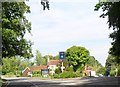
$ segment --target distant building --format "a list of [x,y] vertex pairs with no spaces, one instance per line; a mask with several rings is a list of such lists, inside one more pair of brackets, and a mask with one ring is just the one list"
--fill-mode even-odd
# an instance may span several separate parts
[[22,76],[26,77],[27,76],[32,76],[32,72],[35,71],[41,71],[46,72],[48,70],[51,75],[52,73],[52,76],[55,72],[55,70],[59,67],[56,67],[60,65],[62,61],[60,60],[49,60],[48,58],[47,65],[45,66],[36,66],[26,67],[22,72]]
[[23,78],[24,77],[28,76],[32,76],[32,72],[35,71],[48,70],[48,66],[31,66],[33,67],[28,68],[30,67],[25,68],[22,73]]
[[53,75],[55,72],[55,70],[59,67],[56,67],[60,65],[62,61],[60,60],[50,60],[49,59],[48,64],[49,73]]
[[87,66],[89,67],[85,66],[85,68],[84,73],[88,76],[96,76],[96,72],[93,70],[91,66]]

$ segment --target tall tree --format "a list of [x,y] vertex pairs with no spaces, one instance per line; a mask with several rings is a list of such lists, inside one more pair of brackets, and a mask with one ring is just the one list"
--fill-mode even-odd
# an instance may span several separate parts
[[78,46],[74,46],[70,47],[68,50],[67,48],[66,55],[66,59],[68,60],[69,64],[73,66],[74,71],[76,72],[76,71],[79,67],[87,62],[90,56],[89,52],[86,48]]
[[37,51],[36,49],[36,65],[42,65],[44,61],[44,59],[43,59],[41,54],[38,49]]
[[103,14],[99,17],[102,17],[103,18],[107,16],[108,18],[108,22],[109,28],[112,28],[113,29],[113,33],[110,34],[110,38],[112,38],[112,40],[113,40],[111,44],[112,44],[112,47],[109,52],[111,54],[114,56],[117,56],[115,57],[118,64],[120,63],[120,2],[98,2],[100,3],[96,4],[95,9],[96,10],[98,11],[101,7],[103,11]]
[[24,36],[27,30],[30,34],[31,28],[31,24],[26,18],[24,14],[26,13],[30,13],[30,7],[25,4],[27,3],[23,2],[2,2],[2,56],[5,57],[10,57],[18,55],[26,58],[29,58],[34,55],[32,55],[32,51],[31,47],[32,43],[31,42],[26,40],[24,37]]
[[118,69],[120,69],[120,68],[119,68],[118,67],[118,65],[116,61],[114,56],[110,55],[108,55],[108,59],[107,57],[105,67],[106,69],[106,73],[104,74],[109,75],[111,71],[115,71],[117,67],[117,69]]

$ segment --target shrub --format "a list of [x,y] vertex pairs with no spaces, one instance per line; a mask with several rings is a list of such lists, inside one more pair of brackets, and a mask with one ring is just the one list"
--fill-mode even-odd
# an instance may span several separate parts
[[10,72],[5,75],[14,75],[14,72]]
[[61,70],[59,66],[55,71],[56,74],[60,74],[61,72]]
[[74,71],[72,66],[71,66],[69,67],[67,67],[65,71],[75,72]]
[[73,78],[75,76],[74,73],[75,72],[66,71],[64,72],[59,74],[55,74],[54,78]]
[[116,75],[116,71],[114,70],[113,69],[110,73],[110,76],[115,76]]
[[23,74],[22,73],[21,71],[17,71],[16,74],[17,77],[19,77]]
[[33,76],[34,77],[41,77],[41,71],[34,71],[32,72]]
[[76,71],[76,77],[82,77],[82,73],[79,72],[81,71]]
[[33,75],[36,74],[41,74],[41,71],[33,71],[32,73]]

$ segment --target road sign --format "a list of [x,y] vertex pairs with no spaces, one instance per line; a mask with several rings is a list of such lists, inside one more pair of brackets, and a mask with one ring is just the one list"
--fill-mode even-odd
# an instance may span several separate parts
[[59,56],[60,60],[65,60],[65,52],[59,52]]

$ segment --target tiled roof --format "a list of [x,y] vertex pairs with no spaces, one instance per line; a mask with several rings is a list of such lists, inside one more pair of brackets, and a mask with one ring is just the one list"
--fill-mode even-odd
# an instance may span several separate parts
[[59,65],[61,61],[59,60],[50,60],[48,63],[48,65]]
[[30,67],[31,72],[32,71],[35,71],[43,69],[48,69],[48,66],[34,66]]

